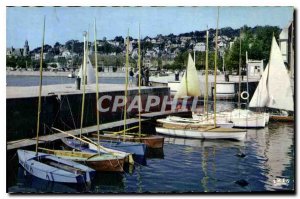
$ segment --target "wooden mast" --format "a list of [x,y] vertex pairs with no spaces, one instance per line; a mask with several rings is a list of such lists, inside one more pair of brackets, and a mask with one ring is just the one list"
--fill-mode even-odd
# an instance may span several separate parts
[[98,76],[98,70],[97,53],[97,43],[96,41],[97,37],[96,22],[96,18],[94,21],[94,46],[95,58],[95,62],[96,78],[96,107],[97,107],[96,110],[97,127],[97,142],[98,154],[100,151],[100,146],[99,148],[100,142],[100,131],[99,112],[98,108],[99,108],[97,105],[98,105],[99,93]]
[[241,96],[240,97],[241,93],[241,28],[240,30],[240,43],[238,44],[240,44],[239,48],[240,46],[239,53],[239,83],[238,98],[238,107],[240,110],[241,106],[241,98],[240,100]]
[[37,125],[36,142],[36,157],[38,154],[38,149],[39,135],[40,121],[41,105],[41,101],[42,85],[42,76],[43,54],[44,45],[45,33],[45,22],[46,18],[44,15],[43,31],[42,44],[41,48],[40,61],[40,74],[39,89],[38,106],[37,121]]
[[219,17],[219,8],[218,6],[217,19],[216,35],[215,40],[215,60],[214,75],[214,127],[216,127],[216,80],[217,64],[217,50],[218,46],[217,43],[218,37],[218,33]]
[[204,112],[206,115],[208,120],[208,40],[209,34],[208,29],[207,27],[206,36],[206,53],[205,68],[205,82],[206,90],[204,100]]
[[141,106],[142,108],[141,99],[141,55],[139,54],[141,54],[140,50],[141,52],[140,39],[140,23],[139,26],[139,30],[138,47],[138,71],[139,69],[138,84],[139,84],[138,87],[139,103],[138,107],[139,117],[139,129],[138,134],[140,138],[141,135]]
[[87,50],[86,43],[86,39],[87,33],[85,30],[83,34],[84,38],[84,51],[83,56],[84,54],[83,61],[82,75],[83,77],[83,86],[82,103],[81,118],[80,135],[80,140],[82,136],[83,119],[84,117],[84,110],[85,94],[86,77],[86,48]]
[[125,74],[126,72],[125,85],[125,89],[124,104],[125,102],[124,107],[124,125],[123,140],[125,141],[126,124],[127,110],[127,97],[128,81],[128,73],[129,57],[129,28],[128,31],[127,38],[126,57],[126,64],[125,62],[126,67]]

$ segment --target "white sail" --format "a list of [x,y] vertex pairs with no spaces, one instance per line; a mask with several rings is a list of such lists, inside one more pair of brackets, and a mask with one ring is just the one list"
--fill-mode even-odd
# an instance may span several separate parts
[[197,97],[195,96],[200,96],[200,88],[198,74],[196,69],[195,64],[192,58],[191,54],[189,54],[187,68],[183,76],[177,91],[175,98],[183,98],[188,96],[192,96]]
[[271,108],[279,109],[283,110],[294,111],[293,94],[289,76],[283,60],[281,52],[277,43],[274,36],[272,42],[271,53],[269,63],[264,72],[262,77],[249,105],[251,107],[263,107],[265,106]]
[[[94,70],[90,60],[88,56],[87,57],[87,63],[86,65],[87,69],[86,73],[87,79],[87,84],[94,84],[96,81],[95,70]],[[81,78],[81,81],[83,81],[82,68],[83,68],[81,64],[81,66],[77,76]]]
[[266,106],[268,101],[268,97],[269,97],[266,85],[266,82],[268,74],[268,69],[269,65],[267,65],[267,67],[265,69],[257,87],[251,100],[249,104],[249,107],[264,107]]

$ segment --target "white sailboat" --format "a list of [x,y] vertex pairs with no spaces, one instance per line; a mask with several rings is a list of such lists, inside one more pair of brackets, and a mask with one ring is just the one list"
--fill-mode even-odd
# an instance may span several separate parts
[[[198,83],[199,81],[196,68],[195,63],[190,54],[189,56],[187,68],[178,88],[179,88],[174,98],[183,98],[189,96],[194,96],[196,97],[200,96],[200,87]],[[169,116],[166,118],[156,120],[160,124],[170,124],[181,127],[188,126],[196,127],[212,125],[214,124],[213,114],[211,118],[209,115],[210,114],[200,115],[193,114],[193,117],[195,116],[195,118],[183,118],[174,116]],[[207,37],[206,48],[206,91],[204,101],[204,106],[205,112],[208,112],[208,107],[207,103],[208,99],[208,72],[207,74],[208,68],[208,37],[209,35],[207,30],[206,39]],[[233,127],[233,123],[228,120],[224,120],[217,118],[217,126],[229,128]]]
[[194,59],[193,61],[192,57],[190,53],[188,56],[188,61],[186,70],[183,76],[177,91],[174,98],[183,98],[189,96],[193,96],[197,97],[200,96],[200,87],[198,83],[199,81],[198,74],[196,69]]
[[43,33],[43,37],[41,50],[40,63],[40,78],[39,85],[38,108],[37,120],[36,141],[36,150],[32,151],[19,149],[17,151],[18,159],[19,163],[25,170],[27,172],[33,176],[48,181],[64,183],[74,183],[79,184],[90,183],[92,179],[95,175],[95,170],[88,167],[79,163],[74,162],[71,160],[66,160],[54,155],[45,154],[38,151],[40,122],[41,104],[42,82],[43,72],[42,68],[43,62],[43,53],[45,34],[45,19],[44,17]]
[[80,77],[82,81],[82,85],[83,83],[83,74],[85,70],[83,70],[84,68],[82,67],[86,67],[86,83],[89,84],[95,84],[96,82],[95,70],[94,70],[88,55],[86,57],[87,61],[85,65],[81,65],[80,69],[77,75],[77,77]]
[[[254,112],[247,109],[241,109],[241,98],[244,93],[245,92],[241,93],[241,35],[240,38],[240,45],[239,66],[239,83],[238,108],[234,109],[233,111],[223,112],[217,113],[216,116],[218,122],[222,121],[227,123],[229,122],[233,123],[233,126],[239,128],[264,128],[266,124],[267,124],[269,119],[269,115],[266,113]],[[193,119],[199,120],[202,121],[205,117],[204,115],[193,113]],[[211,118],[214,116],[210,115],[212,116],[206,116],[206,119],[207,118]],[[247,59],[246,57],[246,61],[247,63]]]
[[[214,119],[212,125],[204,125],[194,127],[189,124],[182,125],[182,124],[178,125],[165,123],[162,123],[162,126],[156,127],[156,132],[161,134],[188,138],[209,139],[229,139],[240,140],[238,141],[244,140],[246,135],[246,131],[242,129],[222,128],[217,124],[216,119],[216,92],[214,95]],[[188,96],[193,96],[199,97],[200,93],[199,85],[197,83],[200,81],[195,77],[195,73],[197,77],[197,72],[193,61],[190,54],[189,56],[187,69],[181,82],[178,92],[175,97],[176,98]],[[217,40],[216,40],[215,63],[215,86],[216,84],[217,57]],[[218,28],[216,28],[216,39],[218,32]],[[192,79],[194,81],[188,81]],[[219,14],[219,8],[218,11]]]
[[[225,123],[232,123],[233,128],[234,127],[245,128],[263,128],[268,122],[268,117],[269,119],[268,113],[261,113],[255,112],[245,109],[235,109],[232,111],[228,111],[220,112],[216,114],[217,122],[221,124],[222,122]],[[193,113],[192,117],[193,117],[194,120],[198,120],[200,121],[204,120],[207,116],[206,115]],[[212,119],[213,118],[213,114],[209,114],[208,118]]]
[[274,36],[273,36],[271,49],[269,62],[265,70],[252,98],[250,102],[249,107],[258,108],[266,107],[271,109],[280,111],[280,114],[270,114],[270,119],[278,120],[283,121],[294,121],[294,118],[288,114],[288,111],[294,112],[294,107],[293,94],[290,79],[282,57],[281,52]]

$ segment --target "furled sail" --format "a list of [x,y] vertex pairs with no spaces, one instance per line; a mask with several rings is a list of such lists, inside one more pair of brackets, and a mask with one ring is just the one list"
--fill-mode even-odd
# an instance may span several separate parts
[[[288,72],[285,66],[280,49],[274,37],[273,36],[270,58],[268,66],[267,66],[256,90],[249,105],[251,107],[263,107],[265,106],[271,108],[279,109],[283,110],[294,111],[293,93]],[[262,100],[256,100],[260,98]]]
[[[94,71],[93,67],[89,58],[89,56],[87,56],[87,65],[86,63],[87,71],[86,70],[87,81],[86,79],[87,84],[94,84],[96,81],[95,71]],[[81,79],[82,82],[83,80],[82,69],[82,67],[83,69],[82,64],[78,73],[78,77],[82,78]]]
[[200,88],[198,74],[196,69],[195,64],[192,58],[191,54],[189,54],[187,68],[183,76],[177,91],[175,98],[183,98],[188,96],[192,96],[197,97],[195,96],[200,96]]

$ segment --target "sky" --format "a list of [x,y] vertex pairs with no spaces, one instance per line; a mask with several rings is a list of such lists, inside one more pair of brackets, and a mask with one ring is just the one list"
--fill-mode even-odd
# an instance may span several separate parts
[[[135,38],[138,38],[138,29],[139,23],[141,28],[141,37],[149,36],[153,37],[159,34],[167,35],[171,33],[177,34],[199,30],[204,30],[207,28],[216,28],[217,14],[217,7],[6,7],[6,47],[12,47],[19,48],[24,46],[25,40],[28,40],[29,44],[31,50],[41,45],[42,41],[42,37],[43,17],[46,16],[46,20],[45,43],[52,45],[57,41],[63,44],[70,39],[83,40],[83,31],[90,30],[90,41],[94,38],[93,30],[94,26],[94,19],[96,19],[97,29],[97,39],[107,38],[112,39],[116,36],[126,36],[129,28],[129,35]],[[220,7],[220,15],[219,28],[226,27],[239,28],[244,25],[252,27],[259,25],[267,25],[278,26],[282,28],[286,27],[292,19],[293,7]]]

